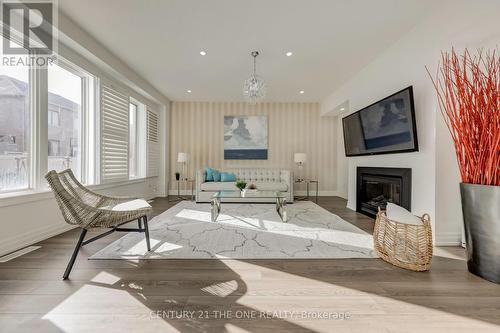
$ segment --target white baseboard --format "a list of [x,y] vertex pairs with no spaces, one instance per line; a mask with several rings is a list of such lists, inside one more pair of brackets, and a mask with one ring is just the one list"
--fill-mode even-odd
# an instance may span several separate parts
[[[64,222],[57,208],[53,194],[49,190],[37,193],[22,193],[22,195],[14,195],[11,197],[0,197],[0,216],[2,216],[4,207],[9,206],[15,206],[20,212],[24,209],[32,209],[33,202],[44,200],[47,201],[47,206],[54,210],[54,214],[50,214],[51,218],[47,218],[47,221],[59,221],[59,223],[52,223],[49,225],[39,227],[39,220],[36,216],[30,217],[26,220],[19,221],[17,230],[14,235],[10,236],[2,234],[0,238],[0,256],[16,251],[25,247],[62,233],[74,228],[76,226],[69,225]],[[121,183],[117,183],[91,186],[94,189],[109,189],[136,184],[143,182],[148,182],[148,178]],[[156,187],[151,188],[150,186],[145,199],[152,199],[158,196],[159,192]],[[120,195],[127,195],[134,196],[134,189],[126,191],[122,190]],[[139,188],[143,193],[144,186]],[[36,209],[40,209],[39,204]],[[30,226],[35,225],[35,227]]]
[[19,250],[12,252],[9,254],[0,257],[0,263],[4,263],[10,261],[14,259],[22,256],[29,253],[37,250],[41,248],[41,246],[28,246]]
[[32,230],[29,231],[4,240],[2,242],[0,245],[0,256],[16,251],[27,246],[29,246],[49,238],[65,232],[76,227],[65,223],[60,223],[49,226]]
[[348,200],[348,197],[346,193],[337,192],[337,196],[346,200]]
[[[1,241],[3,242],[0,245],[0,256],[13,252],[36,243],[65,232],[77,227],[64,222],[45,227],[32,230],[29,231]],[[156,195],[152,195],[144,199],[151,200],[158,196]]]
[[[181,196],[191,196],[191,190],[181,190],[180,193]],[[168,192],[170,196],[177,196],[178,194],[177,189],[173,190],[172,189]],[[196,193],[194,190],[193,195],[196,195]]]
[[462,237],[460,233],[439,233],[441,234],[436,234],[435,239],[435,245],[438,246],[461,246],[461,237]]
[[[338,192],[336,191],[324,190],[318,192],[318,196],[338,196]],[[297,190],[293,192],[295,196],[303,196],[307,195],[307,191],[303,190],[299,190],[298,192]],[[314,197],[316,194],[315,190],[310,190],[309,193],[310,197]]]
[[[336,191],[330,191],[326,190],[328,191],[319,191],[318,194],[320,196],[338,196],[338,192]],[[191,191],[189,190],[181,190],[180,193],[181,196],[189,196],[191,195]],[[297,196],[305,196],[307,193],[307,191],[294,191],[294,195]],[[170,189],[172,190],[169,190],[169,195],[174,196],[176,196],[178,193],[176,189],[174,190]],[[315,195],[315,191],[309,191],[310,197],[314,197]],[[194,195],[196,194],[195,192]]]

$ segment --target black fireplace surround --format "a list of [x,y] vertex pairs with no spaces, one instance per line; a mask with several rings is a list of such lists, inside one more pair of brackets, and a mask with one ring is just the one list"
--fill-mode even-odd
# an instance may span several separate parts
[[394,168],[372,167],[357,167],[356,196],[356,211],[371,217],[375,217],[379,207],[384,210],[388,202],[392,202],[405,208],[411,210],[411,168]]

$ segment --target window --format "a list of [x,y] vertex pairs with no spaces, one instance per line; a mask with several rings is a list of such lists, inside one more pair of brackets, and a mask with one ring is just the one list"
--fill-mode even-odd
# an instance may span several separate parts
[[13,144],[17,143],[16,142],[15,136],[7,135],[0,135],[0,143]]
[[58,106],[51,104],[49,104],[48,115],[48,122],[49,126],[56,127],[60,126],[59,117],[60,113],[58,109]]
[[[5,66],[0,63],[0,192],[30,188],[30,143],[31,139],[30,130],[31,119],[30,104],[30,91],[29,68],[22,66]],[[3,39],[0,35],[0,50],[3,46]]]
[[[60,171],[68,168],[72,169],[76,177],[84,184],[92,184],[123,181],[149,176],[158,171],[157,163],[149,163],[148,160],[156,160],[159,147],[157,140],[157,118],[148,114],[146,104],[130,97],[128,89],[116,84],[117,89],[112,88],[116,82],[109,81],[108,87],[103,83],[107,78],[98,79],[58,56],[58,63],[47,68],[40,68],[20,65],[14,66],[0,65],[0,193],[29,189],[37,191],[46,189],[42,178],[48,170]],[[0,35],[0,51],[3,46],[3,39]]]
[[152,108],[148,107],[147,110],[147,176],[159,176],[160,160],[159,129],[158,127],[159,123],[159,117],[157,112]]
[[129,178],[131,179],[145,177],[146,175],[146,106],[138,101],[131,99],[131,102],[129,106]]
[[75,71],[68,67],[60,65],[49,66],[47,71],[48,79],[48,133],[49,145],[48,170],[52,170],[61,171],[70,167],[77,178],[81,180],[82,170],[82,153],[80,149],[82,137],[82,96],[83,78]]
[[130,102],[129,111],[129,178],[137,178],[137,113],[138,105]]
[[101,81],[100,94],[100,157],[100,183],[108,183],[129,180],[129,96],[119,87],[117,87],[111,83]]
[[79,147],[78,146],[79,142],[78,138],[70,138],[70,156],[73,157],[77,156],[78,155],[78,151]]
[[48,156],[51,157],[60,157],[60,141],[58,140],[50,140],[49,138],[48,143]]

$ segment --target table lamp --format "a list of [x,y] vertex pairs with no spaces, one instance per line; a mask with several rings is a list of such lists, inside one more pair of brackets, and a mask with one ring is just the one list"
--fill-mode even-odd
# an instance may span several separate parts
[[189,154],[184,152],[179,152],[178,155],[177,162],[182,164],[182,172],[181,179],[183,180],[187,180],[186,174],[187,172],[187,163],[189,160]]
[[304,177],[303,179],[302,177],[304,166],[307,160],[307,155],[304,153],[295,153],[294,156],[294,161],[297,165],[298,169],[298,177],[295,181],[300,182],[304,181]]

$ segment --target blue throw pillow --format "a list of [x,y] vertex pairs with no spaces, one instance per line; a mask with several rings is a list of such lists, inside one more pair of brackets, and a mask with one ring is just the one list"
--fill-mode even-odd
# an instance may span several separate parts
[[213,181],[216,182],[220,182],[221,180],[221,173],[217,170],[213,169]]
[[221,181],[224,182],[233,182],[237,180],[236,175],[233,173],[227,172],[223,172],[219,175],[221,176]]
[[214,181],[213,171],[215,171],[216,170],[208,167],[206,167],[205,170],[205,181],[209,182]]

